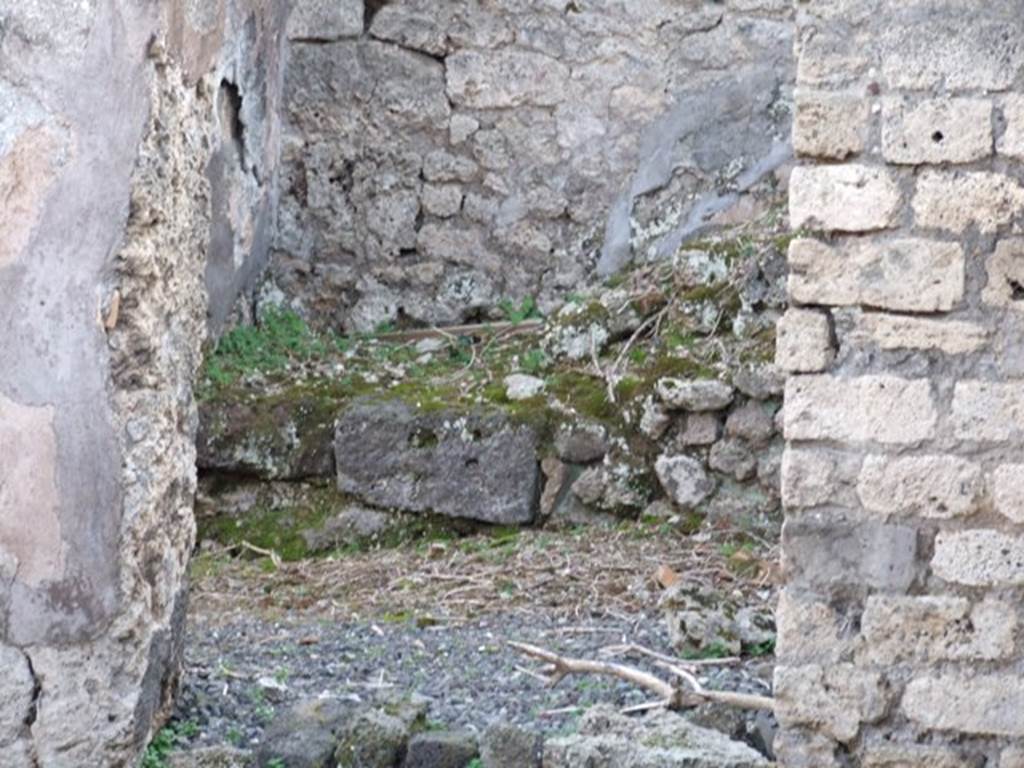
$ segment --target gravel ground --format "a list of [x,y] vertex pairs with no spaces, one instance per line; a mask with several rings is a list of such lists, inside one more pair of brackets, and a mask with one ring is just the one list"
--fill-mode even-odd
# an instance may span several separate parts
[[[511,540],[480,537],[437,545],[362,553],[340,559],[271,564],[267,560],[208,550],[194,561],[185,674],[173,723],[191,747],[229,745],[253,750],[276,714],[296,702],[321,695],[370,702],[381,694],[419,694],[430,698],[429,719],[437,724],[480,731],[495,722],[513,723],[549,733],[572,732],[583,709],[601,702],[624,708],[647,702],[654,696],[610,677],[568,677],[552,690],[538,674],[541,666],[504,645],[510,639],[530,643],[570,656],[597,658],[610,647],[631,643],[674,656],[658,602],[663,573],[704,584],[749,606],[772,601],[774,548],[735,549],[731,532],[691,537],[638,528],[560,534],[523,532]],[[772,658],[754,658],[727,665],[700,662],[699,675],[706,687],[770,695]],[[698,722],[759,745],[753,714],[705,704],[689,714]],[[642,658],[616,659],[664,675]]]
[[[583,624],[536,614],[492,615],[472,623],[419,627],[412,621],[397,623],[266,623],[255,619],[211,628],[195,622],[190,626],[186,675],[174,720],[199,726],[191,744],[197,746],[228,744],[244,748],[258,746],[264,729],[278,710],[304,698],[330,696],[357,701],[370,701],[377,692],[399,693],[416,692],[431,699],[429,718],[436,722],[478,731],[495,722],[513,723],[548,732],[572,731],[579,712],[572,710],[603,702],[625,707],[649,701],[652,696],[611,678],[586,677],[568,678],[553,690],[532,674],[538,667],[503,645],[506,640],[517,639],[576,656],[595,657],[603,647],[632,642],[669,654],[667,633],[658,616],[605,617]],[[770,659],[754,659],[739,665],[702,667],[702,676],[710,687],[768,694],[771,669]]]

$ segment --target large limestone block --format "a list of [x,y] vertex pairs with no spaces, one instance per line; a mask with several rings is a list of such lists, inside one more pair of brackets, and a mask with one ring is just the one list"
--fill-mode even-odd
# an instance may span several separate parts
[[992,493],[994,506],[996,511],[1015,523],[1024,523],[1024,464],[1005,464],[996,468],[992,475]]
[[1024,381],[997,382],[969,380],[956,382],[953,396],[951,420],[955,434],[959,439],[979,441],[1004,441],[1021,434],[1024,429]]
[[963,249],[955,243],[906,238],[884,241],[859,241],[835,247],[816,240],[799,238],[790,244],[788,290],[792,300],[799,303],[850,306],[860,305],[906,312],[932,312],[949,310],[963,297],[965,280],[965,262]]
[[1024,240],[1017,238],[1002,239],[997,243],[993,252],[986,260],[987,282],[982,292],[982,301],[989,305],[1020,311],[1024,311],[1024,296],[1021,289],[1024,284]]
[[793,126],[793,142],[795,152],[800,155],[840,160],[864,151],[870,112],[870,102],[861,95],[854,93],[833,93],[809,90],[800,90],[796,93],[795,116]]
[[776,612],[777,637],[776,654],[780,662],[787,666],[803,663],[837,664],[849,644],[842,639],[843,620],[839,613],[825,601],[792,589],[784,589],[780,592]]
[[902,699],[901,708],[905,715],[926,728],[979,734],[1024,737],[1024,719],[1020,716],[1024,708],[1024,681],[1012,674],[988,674],[965,671],[922,676],[913,680],[908,684]]
[[1018,624],[1015,607],[999,601],[987,600],[974,605],[967,599],[958,597],[872,595],[867,600],[861,622],[864,643],[860,655],[871,664],[888,665],[906,661],[928,663],[947,660],[993,660],[1007,657],[1013,653],[1015,636]]
[[880,672],[860,669],[851,664],[837,664],[828,666],[810,665],[794,667],[785,666],[775,669],[775,681],[776,715],[781,725],[788,727],[804,725],[814,727],[824,734],[840,742],[850,742],[857,736],[862,724],[874,722],[883,717],[887,709],[889,692]]
[[883,100],[882,145],[883,156],[891,163],[908,164],[965,163],[985,158],[993,153],[993,139],[991,122],[992,102],[985,99],[953,98],[928,99],[915,104],[897,96]]
[[918,576],[921,569],[916,529],[908,526],[877,523],[834,523],[822,514],[805,518],[788,518],[783,527],[783,568],[789,584],[794,587],[825,591],[870,588],[895,592],[905,592]]
[[832,341],[831,325],[827,314],[810,310],[790,308],[776,324],[776,348],[775,363],[782,370],[798,373],[810,373],[823,371],[831,365],[835,352]]
[[512,423],[501,413],[486,411],[461,413],[453,411],[420,412],[398,401],[353,403],[337,420],[334,447],[338,489],[375,506],[419,513],[431,513],[498,524],[522,524],[532,522],[536,512],[541,482],[535,435],[529,427]]
[[787,381],[784,414],[785,437],[790,440],[832,440],[852,442],[876,442],[886,444],[911,444],[927,439],[936,433],[937,411],[932,398],[930,381],[923,379],[904,379],[892,376],[876,375],[851,378],[842,378],[823,374],[794,377]]
[[902,196],[896,177],[884,169],[858,165],[831,165],[827,166],[802,166],[793,170],[790,182],[790,222],[793,229],[806,228],[843,232],[861,232],[885,229],[896,224],[902,201]]
[[949,355],[964,354],[979,350],[986,346],[991,335],[990,329],[978,323],[949,320],[937,320],[879,313],[864,313],[856,319],[854,329],[849,337],[859,344],[872,343],[884,350],[912,349],[921,350],[937,350]]
[[1024,539],[994,530],[968,530],[964,531],[944,531],[937,534],[931,566],[936,575],[945,580],[971,586],[1014,586],[1024,584]]
[[1007,225],[1024,211],[1024,188],[1011,176],[983,171],[960,173],[949,171],[928,171],[919,176],[912,205],[916,222],[919,227],[962,233],[972,226],[988,234]]
[[947,455],[899,457],[873,455],[866,458],[856,490],[862,503],[868,511],[886,515],[907,516],[919,515],[923,517],[944,519],[967,516],[976,511],[983,491],[981,468],[977,463]]
[[890,89],[926,90],[942,86],[948,89],[1007,90],[1024,63],[1024,50],[1016,43],[1024,33],[1017,7],[1011,3],[986,5],[984,13],[965,12],[969,6],[938,6],[941,12],[932,12],[936,4],[929,2],[914,2],[900,5],[904,11],[894,17],[892,8],[885,9],[886,22],[880,48],[886,52],[882,62],[882,77]]

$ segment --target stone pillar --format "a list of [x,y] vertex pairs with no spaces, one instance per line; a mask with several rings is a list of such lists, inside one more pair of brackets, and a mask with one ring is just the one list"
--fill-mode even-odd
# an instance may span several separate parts
[[[206,331],[208,309],[215,314],[232,299],[227,290],[210,306],[205,284],[228,248],[233,271],[260,256],[254,237],[219,246],[211,236],[214,212],[233,206],[220,224],[234,231],[257,227],[268,214],[277,153],[273,114],[282,14],[273,0],[231,3],[30,0],[0,5],[0,756],[5,768],[133,765],[155,722],[166,715],[176,680],[184,611],[184,574],[193,536],[195,410],[191,389]],[[263,183],[244,184],[217,173],[218,160],[233,152],[239,135],[251,136],[245,168],[260,168]],[[224,105],[224,82],[235,84],[231,104]],[[256,79],[237,76],[262,67]]]
[[798,90],[793,143],[803,162],[791,175],[791,224],[805,233],[790,247],[790,309],[779,327],[778,362],[791,373],[786,389],[783,559],[787,583],[780,600],[776,691],[782,728],[777,749],[784,766],[1024,766],[1024,688],[1019,627],[1024,569],[1024,240],[1017,236],[1024,212],[1024,19],[1016,2],[841,0],[799,3]]

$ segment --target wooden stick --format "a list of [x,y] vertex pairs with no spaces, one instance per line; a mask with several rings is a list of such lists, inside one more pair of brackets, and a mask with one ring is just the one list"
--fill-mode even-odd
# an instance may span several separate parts
[[680,701],[680,692],[676,687],[649,673],[627,666],[613,663],[564,657],[548,650],[529,644],[509,641],[509,646],[529,656],[545,661],[553,666],[554,670],[549,679],[549,686],[553,687],[570,674],[596,674],[617,677],[654,693],[663,700],[669,702],[670,708],[679,709]]
[[658,659],[659,654],[654,654],[654,663],[670,672],[687,684],[688,690],[669,683],[647,672],[621,664],[566,657],[531,644],[508,641],[508,645],[524,654],[541,660],[553,666],[553,671],[547,679],[549,686],[553,687],[570,674],[596,674],[619,678],[658,695],[668,709],[677,710],[697,705],[700,699],[743,709],[773,711],[775,707],[773,698],[750,694],[705,689],[691,672],[677,665]]
[[543,328],[544,320],[532,319],[516,323],[506,321],[487,323],[468,324],[456,326],[424,328],[378,334],[371,338],[382,341],[414,341],[429,338],[441,337],[447,338],[477,334],[485,334],[506,333],[510,335],[535,332]]

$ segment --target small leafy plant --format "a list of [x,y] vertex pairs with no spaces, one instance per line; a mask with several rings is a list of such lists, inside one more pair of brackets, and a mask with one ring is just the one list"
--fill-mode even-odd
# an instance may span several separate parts
[[507,321],[515,324],[519,324],[527,320],[542,318],[535,300],[532,296],[525,296],[517,306],[511,299],[506,299],[499,302],[498,307]]
[[158,732],[147,747],[140,764],[140,768],[166,768],[168,757],[175,748],[182,745],[198,734],[199,729],[197,724],[193,721],[168,724]]

